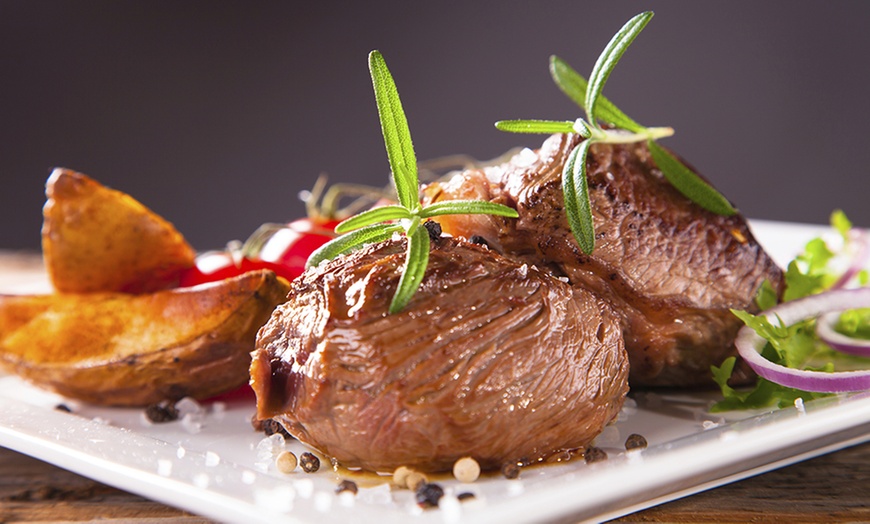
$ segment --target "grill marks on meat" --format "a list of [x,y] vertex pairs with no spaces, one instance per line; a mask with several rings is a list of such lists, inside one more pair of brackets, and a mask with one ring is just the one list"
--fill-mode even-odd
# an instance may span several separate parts
[[592,255],[583,254],[574,240],[563,211],[560,173],[577,137],[558,134],[547,140],[535,156],[526,151],[506,164],[481,171],[466,171],[455,181],[428,186],[424,193],[429,202],[466,198],[466,192],[515,207],[521,216],[516,221],[493,217],[457,216],[441,222],[445,232],[461,236],[480,234],[506,255],[569,277],[573,285],[591,290],[606,300],[621,316],[631,363],[631,381],[634,386],[692,386],[712,384],[708,368],[734,353],[733,340],[741,324],[728,309],[753,309],[755,292],[765,279],[781,290],[782,273],[754,239],[742,216],[723,217],[703,210],[674,189],[656,168],[644,143],[617,145],[597,144],[591,148],[588,160],[588,182],[596,235],[596,248]]
[[511,261],[484,247],[444,237],[433,243],[428,268],[420,289],[403,312],[387,315],[388,306],[397,284],[404,256],[404,240],[375,244],[324,264],[294,281],[289,301],[278,308],[259,334],[252,367],[252,384],[257,393],[259,418],[278,418],[294,436],[349,466],[389,472],[402,464],[427,470],[448,470],[459,457],[472,456],[485,468],[497,468],[507,461],[537,461],[564,450],[583,448],[617,415],[627,392],[628,367],[619,322],[606,303],[592,293],[571,286],[522,263]]

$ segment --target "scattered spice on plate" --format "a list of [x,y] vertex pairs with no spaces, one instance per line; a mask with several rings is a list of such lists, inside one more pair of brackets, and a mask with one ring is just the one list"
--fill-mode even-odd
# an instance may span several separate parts
[[509,462],[502,465],[501,472],[504,477],[508,479],[515,479],[519,477],[520,472],[520,468],[518,464],[513,462]]
[[393,484],[398,487],[403,488],[407,487],[407,482],[408,476],[414,471],[406,466],[400,466],[394,471],[392,479]]
[[282,473],[288,474],[293,472],[296,468],[298,464],[298,459],[291,451],[283,451],[276,457],[276,468]]
[[313,473],[319,470],[320,466],[320,461],[318,457],[313,454],[309,452],[301,453],[299,460],[299,464],[303,470],[307,473]]
[[428,508],[437,507],[441,498],[445,495],[442,487],[435,483],[422,483],[415,491],[416,503],[423,508]]
[[628,450],[644,449],[648,446],[648,442],[642,435],[638,434],[632,434],[627,437],[625,444],[625,449]]
[[428,483],[428,477],[424,474],[420,472],[416,471],[411,471],[411,473],[407,476],[406,481],[406,486],[407,488],[415,491],[421,486]]
[[476,495],[474,493],[468,492],[462,492],[457,495],[457,499],[461,502],[467,500],[475,499]]
[[584,456],[586,463],[592,463],[607,460],[608,456],[606,452],[602,449],[598,447],[592,446],[585,451]]
[[455,462],[453,468],[453,476],[459,481],[465,483],[472,483],[478,479],[481,471],[480,465],[478,463],[473,457],[463,457]]
[[356,483],[350,480],[345,479],[340,482],[336,488],[336,493],[351,492],[349,493],[358,494],[358,487]]
[[262,423],[263,431],[266,436],[270,436],[274,434],[279,434],[283,436],[285,440],[289,440],[293,439],[292,435],[284,428],[284,426],[277,421],[273,419],[267,419]]
[[61,404],[56,405],[54,409],[58,411],[69,413],[72,413],[72,409],[68,406],[65,404],[61,403]]
[[178,419],[179,413],[174,404],[167,402],[164,402],[150,405],[145,408],[145,414],[148,420],[153,423],[161,423],[174,421]]

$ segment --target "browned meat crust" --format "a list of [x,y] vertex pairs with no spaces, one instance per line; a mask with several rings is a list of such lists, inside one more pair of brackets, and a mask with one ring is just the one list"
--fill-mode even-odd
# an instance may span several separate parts
[[447,182],[430,185],[425,191],[428,202],[473,197],[496,201],[516,208],[521,216],[516,220],[487,216],[450,216],[439,220],[446,232],[461,236],[480,235],[504,254],[568,277],[574,286],[591,290],[607,300],[621,316],[630,360],[632,386],[689,386],[712,385],[709,367],[734,353],[733,340],[741,324],[728,309],[754,309],[753,296],[766,278],[779,290],[782,286],[782,272],[754,239],[743,216],[724,217],[710,213],[688,200],[669,184],[655,166],[645,144],[614,145],[596,144],[591,148],[588,163],[588,181],[596,234],[596,248],[591,257],[582,253],[572,235],[564,215],[560,175],[569,153],[579,138],[567,135],[554,135],[535,154],[527,150],[508,163],[481,171],[468,171]]
[[628,366],[618,319],[601,298],[522,263],[511,261],[486,248],[444,237],[433,243],[428,269],[420,289],[402,313],[387,315],[389,303],[397,284],[404,255],[404,240],[384,241],[324,264],[293,282],[289,301],[278,308],[259,334],[251,372],[260,418],[278,418],[294,436],[350,467],[388,472],[401,465],[430,470],[448,470],[456,459],[471,455],[485,468],[496,468],[509,461],[537,461],[564,450],[584,448],[619,411],[627,391]]

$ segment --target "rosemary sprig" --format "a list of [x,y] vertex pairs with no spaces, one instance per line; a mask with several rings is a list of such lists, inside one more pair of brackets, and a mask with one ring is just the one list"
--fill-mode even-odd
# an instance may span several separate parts
[[516,209],[486,201],[461,200],[441,202],[423,207],[420,202],[417,164],[407,120],[392,76],[381,53],[375,50],[369,54],[369,65],[380,121],[393,181],[400,203],[375,208],[362,212],[343,221],[336,226],[335,231],[344,234],[329,242],[311,254],[307,262],[308,267],[315,266],[324,261],[358,248],[365,244],[385,240],[396,234],[404,234],[408,240],[405,260],[398,286],[389,308],[390,313],[396,313],[402,310],[412,298],[421,283],[428,263],[430,244],[429,234],[425,227],[419,227],[424,219],[449,214],[489,214],[517,218]]
[[[654,161],[667,180],[686,197],[707,210],[722,215],[732,215],[736,212],[727,199],[674,156],[657,144],[656,140],[673,135],[673,129],[666,127],[645,127],[631,119],[601,94],[612,71],[629,46],[654,15],[649,11],[635,16],[617,32],[596,61],[588,82],[565,62],[556,56],[550,57],[550,73],[557,86],[586,112],[587,121],[580,118],[573,122],[541,120],[510,120],[496,122],[495,127],[501,131],[524,133],[575,133],[585,138],[569,155],[562,174],[565,209],[569,225],[581,249],[588,254],[594,250],[594,232],[590,201],[586,181],[586,159],[590,145],[597,142],[614,144],[646,141]],[[603,128],[598,121],[604,121],[615,129]]]

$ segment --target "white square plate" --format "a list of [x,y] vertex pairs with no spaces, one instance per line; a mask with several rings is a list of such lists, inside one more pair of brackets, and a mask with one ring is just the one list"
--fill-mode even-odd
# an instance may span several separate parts
[[[217,520],[248,523],[333,522],[527,522],[553,519],[604,520],[855,444],[870,440],[870,395],[841,395],[790,408],[761,413],[709,414],[707,409],[717,394],[634,392],[619,418],[595,442],[608,453],[608,460],[587,465],[581,460],[524,469],[516,481],[488,475],[472,484],[461,484],[446,477],[434,479],[445,487],[446,495],[438,509],[422,510],[415,504],[411,491],[391,490],[387,482],[372,482],[372,476],[357,477],[361,487],[357,496],[334,493],[340,477],[325,461],[318,473],[280,474],[274,466],[274,454],[281,449],[291,449],[298,455],[305,449],[297,442],[273,444],[251,428],[254,399],[242,395],[193,407],[184,420],[160,424],[148,424],[141,410],[102,408],[78,404],[30,386],[13,376],[0,374],[0,444],[105,483]],[[810,238],[829,231],[822,227],[755,221],[751,223],[758,239],[781,265],[791,259]],[[633,432],[643,435],[650,445],[642,451],[624,451],[624,439]],[[457,494],[472,492],[475,498],[460,503]],[[74,409],[72,414],[54,409],[61,402]]]

